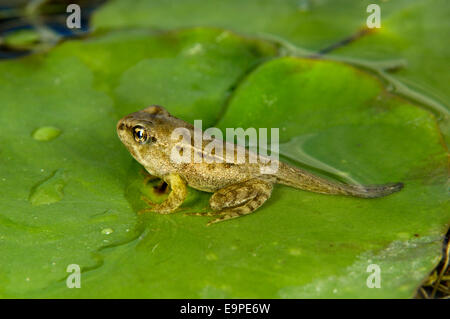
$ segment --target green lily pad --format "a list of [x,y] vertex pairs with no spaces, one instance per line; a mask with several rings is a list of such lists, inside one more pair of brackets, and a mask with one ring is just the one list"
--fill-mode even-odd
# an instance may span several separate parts
[[[256,64],[277,53],[272,44],[243,38],[222,30],[193,29],[174,33],[155,34],[144,31],[118,32],[83,41],[68,41],[48,53],[0,63],[0,97],[2,104],[0,111],[1,128],[0,179],[2,187],[2,198],[0,212],[1,253],[9,261],[0,264],[0,296],[29,296],[36,291],[37,297],[45,294],[45,289],[56,282],[65,287],[66,267],[70,264],[79,264],[83,271],[98,267],[102,261],[96,252],[103,247],[129,241],[140,235],[142,230],[130,199],[141,205],[138,194],[133,194],[133,180],[138,179],[137,193],[144,186],[136,165],[118,139],[115,130],[115,124],[119,117],[153,103],[171,102],[173,113],[190,118],[202,118],[205,122],[214,123],[229,92],[238,80]],[[150,70],[152,61],[166,67]],[[202,46],[201,52],[190,52],[190,49]],[[153,97],[148,87],[156,87]],[[55,138],[55,130],[60,130],[61,135]]]
[[[93,27],[98,29],[128,27],[149,27],[157,29],[168,29],[188,27],[197,25],[228,28],[235,31],[276,41],[284,45],[290,55],[308,56],[323,52],[327,58],[347,61],[364,67],[382,76],[389,84],[391,89],[434,110],[439,116],[439,124],[449,147],[450,135],[449,103],[450,97],[448,86],[450,75],[446,68],[450,54],[446,36],[450,31],[450,25],[445,22],[450,13],[450,3],[445,0],[354,1],[350,0],[281,0],[277,1],[249,0],[243,2],[238,0],[218,1],[186,0],[173,0],[135,1],[131,7],[126,0],[114,0],[109,2],[93,15]],[[381,29],[368,29],[367,20],[373,11],[367,13],[368,5],[379,4]],[[392,65],[396,69],[395,73],[390,72]],[[400,64],[405,66],[397,69]]]
[[37,43],[40,39],[39,35],[35,30],[31,29],[25,29],[7,34],[3,40],[3,43],[8,46],[13,47],[17,49],[26,49],[31,47]]
[[[278,52],[271,42],[243,37],[221,29],[196,28],[170,32],[155,33],[144,30],[117,31],[61,44],[48,53],[0,63],[0,181],[2,188],[0,207],[0,255],[8,257],[0,265],[0,297],[37,297],[216,298],[239,297],[253,298],[332,297],[411,297],[417,287],[439,260],[442,237],[450,217],[446,181],[447,153],[436,125],[436,118],[429,111],[387,92],[376,78],[345,64],[327,61],[292,58],[275,58]],[[204,210],[211,195],[191,189],[180,213],[170,215],[136,214],[145,205],[139,198],[142,193],[160,201],[166,196],[153,188],[158,182],[145,183],[139,167],[117,138],[114,125],[121,116],[154,103],[165,105],[171,113],[187,120],[202,119],[205,124],[220,127],[280,127],[280,153],[285,160],[329,177],[348,178],[367,184],[403,181],[406,186],[401,192],[385,198],[369,200],[316,194],[276,185],[272,198],[257,212],[242,218],[206,227],[207,218],[186,217],[182,212]],[[66,288],[67,266],[77,263],[81,268],[81,289]],[[368,288],[366,284],[369,264],[377,264],[381,270],[381,289]],[[56,138],[43,142],[33,138],[33,132],[42,127],[55,127],[62,131]],[[43,199],[37,205],[33,205],[33,198]]]

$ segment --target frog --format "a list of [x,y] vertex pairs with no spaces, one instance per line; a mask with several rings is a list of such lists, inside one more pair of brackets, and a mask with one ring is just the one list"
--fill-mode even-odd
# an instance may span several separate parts
[[[199,144],[194,143],[192,139],[184,139],[184,142],[173,138],[173,131],[182,128],[193,136],[196,128],[192,124],[170,114],[163,106],[151,105],[139,111],[126,115],[117,122],[116,130],[119,138],[134,159],[142,165],[148,175],[148,179],[158,178],[167,183],[169,195],[162,203],[154,203],[144,196],[140,198],[148,204],[140,213],[154,212],[161,214],[170,214],[178,211],[188,194],[188,186],[201,191],[211,193],[208,211],[187,213],[194,216],[207,216],[212,218],[207,224],[208,226],[216,223],[241,217],[252,213],[262,206],[271,196],[275,184],[280,184],[306,191],[331,195],[343,195],[369,199],[383,197],[399,191],[403,188],[404,184],[400,182],[377,185],[365,185],[343,183],[325,178],[277,159],[260,157],[247,147],[221,140],[209,135]],[[257,157],[257,161],[237,161],[234,155],[231,161],[225,160],[223,153],[206,151],[207,146],[211,141],[218,142],[226,151],[231,148],[234,153],[242,151],[246,159]],[[191,160],[182,162],[173,160],[173,150],[188,152]],[[193,155],[211,159],[208,161],[195,161]],[[276,170],[266,170],[268,163],[275,164]]]

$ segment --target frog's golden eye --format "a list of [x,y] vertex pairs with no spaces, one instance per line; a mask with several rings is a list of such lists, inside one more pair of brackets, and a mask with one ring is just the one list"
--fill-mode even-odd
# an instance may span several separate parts
[[134,139],[138,142],[142,144],[147,142],[149,136],[146,129],[144,127],[140,126],[135,126],[133,129],[133,133]]

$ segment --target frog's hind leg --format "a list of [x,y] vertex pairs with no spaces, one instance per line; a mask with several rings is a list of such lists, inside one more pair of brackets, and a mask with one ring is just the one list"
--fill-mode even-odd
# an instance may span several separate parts
[[234,184],[219,190],[213,194],[210,200],[210,206],[213,210],[213,212],[205,213],[200,213],[194,214],[201,216],[217,216],[217,218],[209,222],[208,225],[246,215],[251,213],[261,206],[270,196],[273,188],[272,183],[259,179],[252,179],[240,183]]

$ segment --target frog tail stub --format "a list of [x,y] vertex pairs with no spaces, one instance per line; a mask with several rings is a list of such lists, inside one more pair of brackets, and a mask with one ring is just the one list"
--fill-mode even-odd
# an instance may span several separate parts
[[396,183],[391,183],[380,185],[372,185],[368,186],[356,185],[345,185],[348,189],[347,195],[364,198],[374,198],[383,197],[399,191],[404,187],[404,184],[400,182]]
[[386,196],[399,191],[404,187],[403,183],[392,183],[381,185],[372,185],[368,186],[360,185],[351,185],[338,182],[334,182],[318,176],[316,176],[303,170],[283,164],[280,167],[276,175],[277,183],[282,184],[296,188],[313,192],[326,194],[345,195],[364,198],[376,198]]

